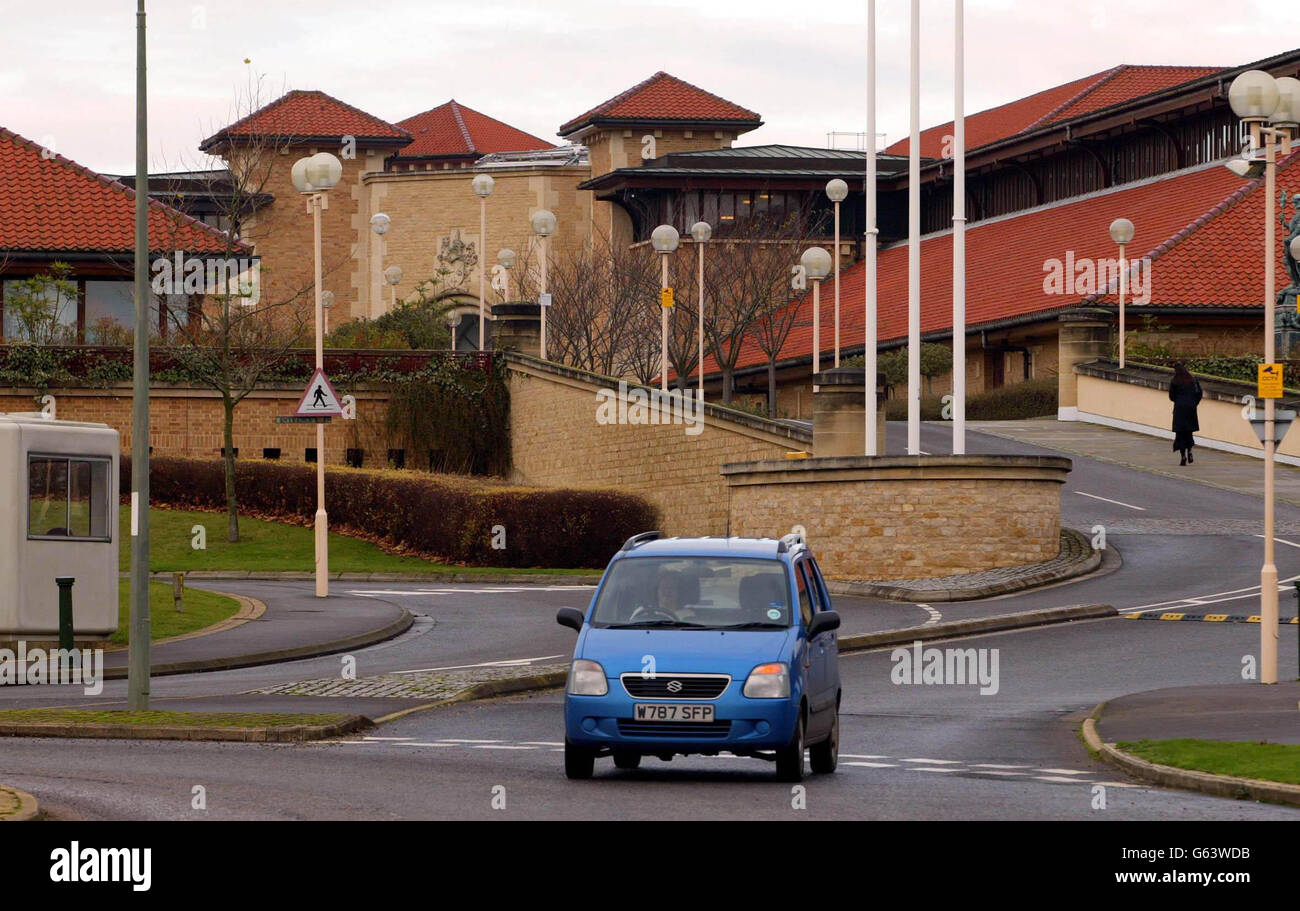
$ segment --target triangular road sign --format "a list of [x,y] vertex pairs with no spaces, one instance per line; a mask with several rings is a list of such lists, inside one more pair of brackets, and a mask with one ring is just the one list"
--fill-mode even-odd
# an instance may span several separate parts
[[343,412],[340,400],[321,367],[317,368],[298,405],[295,415],[299,417],[341,417]]

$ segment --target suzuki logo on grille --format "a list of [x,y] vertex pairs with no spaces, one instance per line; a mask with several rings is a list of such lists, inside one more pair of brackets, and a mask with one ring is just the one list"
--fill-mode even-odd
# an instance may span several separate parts
[[680,680],[673,680],[668,683],[666,687],[669,692],[676,694],[681,692],[683,688],[683,685]]

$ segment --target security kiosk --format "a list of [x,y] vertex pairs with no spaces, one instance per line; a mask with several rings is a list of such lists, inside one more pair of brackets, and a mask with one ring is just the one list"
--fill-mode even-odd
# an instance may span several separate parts
[[104,424],[56,420],[40,413],[0,414],[0,536],[0,640],[57,636],[59,627],[59,577],[73,578],[73,628],[77,639],[102,638],[114,632],[118,626],[119,494],[119,432]]

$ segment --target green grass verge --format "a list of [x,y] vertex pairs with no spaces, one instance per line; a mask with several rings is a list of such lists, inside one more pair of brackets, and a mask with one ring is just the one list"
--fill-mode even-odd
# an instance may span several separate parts
[[[240,605],[235,599],[186,586],[183,601],[183,612],[176,611],[170,583],[151,583],[149,592],[151,639],[157,640],[194,632],[225,620],[237,613]],[[111,642],[124,645],[129,643],[130,588],[128,579],[119,579],[119,622],[117,630],[110,638]]]
[[1224,742],[1187,739],[1117,743],[1118,748],[1151,762],[1178,768],[1253,779],[1300,785],[1300,745],[1247,742]]
[[[314,566],[314,529],[240,516],[240,542],[233,544],[226,542],[226,516],[218,513],[159,509],[150,509],[150,565],[154,572],[186,571],[311,572]],[[499,574],[503,572],[544,575],[592,574],[593,570],[511,569],[453,566],[412,557],[389,554],[370,542],[331,532],[329,539],[329,566],[331,573],[415,573],[433,575],[457,573]],[[120,565],[124,572],[130,567],[129,509],[121,510]],[[195,524],[205,527],[206,549],[196,550],[192,545]]]
[[147,727],[178,726],[193,726],[207,728],[280,727],[296,725],[318,725],[340,722],[351,716],[343,714],[284,714],[262,713],[149,711],[137,712],[113,710],[53,709],[16,709],[12,710],[0,710],[0,723],[99,724],[124,724]]

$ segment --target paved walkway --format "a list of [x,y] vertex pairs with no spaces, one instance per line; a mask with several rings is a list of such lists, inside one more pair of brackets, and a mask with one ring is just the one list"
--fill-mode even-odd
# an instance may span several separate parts
[[[1262,460],[1242,455],[1201,448],[1195,450],[1195,465],[1180,467],[1170,441],[1140,434],[1087,423],[1058,421],[1053,418],[1010,422],[971,422],[968,426],[970,430],[1019,441],[1173,478],[1183,479],[1263,498],[1264,465]],[[1300,506],[1300,468],[1279,463],[1277,467],[1277,499]]]
[[[1126,696],[1108,702],[1098,723],[1099,734],[1105,742],[1134,742],[1143,740],[1194,739],[1235,742],[1259,742],[1300,744],[1300,682],[1268,687],[1243,683],[1234,685],[1213,685],[1176,688]],[[1283,670],[1285,676],[1294,676],[1295,668]]]

